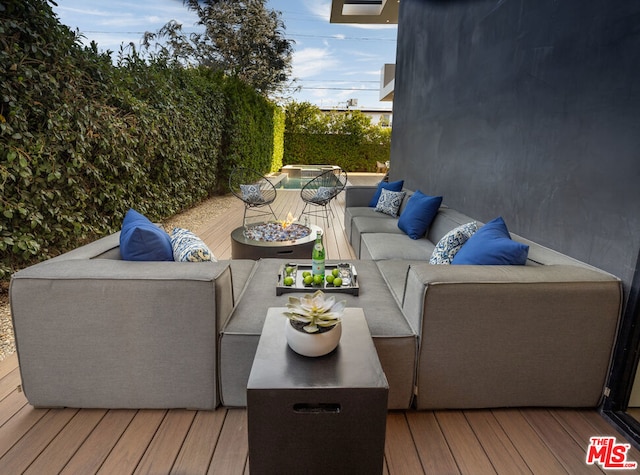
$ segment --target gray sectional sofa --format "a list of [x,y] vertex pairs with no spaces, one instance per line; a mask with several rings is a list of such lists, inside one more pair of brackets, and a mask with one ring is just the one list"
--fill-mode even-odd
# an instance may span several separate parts
[[[346,190],[345,228],[351,244],[361,260],[375,260],[404,315],[419,336],[415,405],[418,409],[538,406],[594,407],[601,401],[612,355],[623,299],[621,281],[614,276],[514,234],[510,238],[529,246],[528,258],[525,266],[497,265],[433,265],[428,262],[436,244],[449,231],[474,219],[446,206],[441,206],[425,236],[415,241],[398,229],[397,219],[368,206],[376,187],[354,186]],[[404,211],[412,190],[403,190],[407,193],[399,212]]]
[[[345,295],[348,306],[362,307],[389,386],[389,409],[475,408],[533,406],[595,407],[602,398],[622,305],[622,283],[613,276],[517,236],[512,237],[531,246],[526,266],[484,266],[430,265],[428,261],[435,244],[448,231],[473,219],[442,205],[425,237],[414,241],[397,228],[397,219],[377,212],[367,206],[376,187],[347,187],[345,225],[349,239],[361,259],[353,262],[358,271],[360,296]],[[274,285],[281,259],[220,261],[216,263],[132,262],[120,260],[117,233],[17,273],[12,277],[10,295],[20,368],[26,397],[33,406],[172,408],[212,409],[218,405],[245,406],[247,380],[268,307],[285,307],[288,294],[276,296]]]

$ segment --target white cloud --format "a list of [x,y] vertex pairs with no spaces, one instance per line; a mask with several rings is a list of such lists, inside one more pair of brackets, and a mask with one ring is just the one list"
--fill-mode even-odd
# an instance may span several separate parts
[[317,16],[328,23],[330,18],[331,8],[331,2],[329,1],[305,0],[304,3],[305,6],[312,14]]
[[131,15],[124,15],[120,16],[116,15],[112,15],[109,20],[100,21],[99,24],[103,26],[116,27],[122,28],[139,27],[144,24],[139,17],[135,17]]
[[76,14],[90,16],[110,16],[113,14],[107,11],[95,9],[84,9],[61,6],[56,7],[56,11],[59,15]]
[[329,50],[320,48],[306,48],[294,52],[292,64],[293,68],[293,76],[300,78],[311,77],[318,74],[326,74],[328,69],[336,68],[339,63]]
[[348,26],[351,26],[355,28],[372,30],[395,29],[397,29],[397,24],[348,24]]

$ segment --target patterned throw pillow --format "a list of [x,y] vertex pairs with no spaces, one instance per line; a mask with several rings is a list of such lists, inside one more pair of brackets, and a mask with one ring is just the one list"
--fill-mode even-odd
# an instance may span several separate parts
[[380,195],[375,211],[384,213],[389,215],[393,217],[397,217],[399,209],[405,196],[405,192],[399,191],[401,192],[390,191],[383,188]]
[[311,199],[311,201],[316,202],[323,202],[331,198],[336,188],[330,187],[319,186],[315,194]]
[[451,264],[454,257],[463,245],[477,230],[477,222],[474,221],[455,228],[443,236],[437,244],[434,249],[430,260],[430,264],[442,264],[446,265]]
[[173,252],[174,261],[181,262],[189,262],[218,261],[205,243],[192,232],[186,229],[180,228],[174,228],[170,235]]
[[265,201],[259,186],[260,185],[254,184],[249,185],[245,184],[241,184],[240,187],[242,194],[243,200],[249,203],[260,203]]
[[369,203],[369,207],[376,207],[378,202],[381,195],[381,190],[386,189],[397,192],[402,191],[404,182],[404,180],[399,180],[395,182],[389,182],[381,181],[378,185],[376,190]]

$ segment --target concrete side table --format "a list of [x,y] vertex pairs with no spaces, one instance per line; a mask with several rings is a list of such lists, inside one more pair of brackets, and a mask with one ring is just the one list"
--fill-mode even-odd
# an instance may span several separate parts
[[250,470],[252,474],[326,474],[330,473],[369,474],[382,473],[386,425],[388,384],[378,359],[362,309],[358,308],[346,308],[342,322],[343,332],[339,347],[328,355],[317,358],[301,357],[287,346],[283,329],[288,322],[282,314],[286,308],[269,308],[247,386],[247,403]]

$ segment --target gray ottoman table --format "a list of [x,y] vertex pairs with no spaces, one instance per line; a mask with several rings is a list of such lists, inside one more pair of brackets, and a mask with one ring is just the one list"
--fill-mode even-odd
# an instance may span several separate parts
[[322,357],[312,358],[299,355],[288,347],[283,330],[288,321],[282,314],[287,308],[269,308],[247,386],[249,456],[251,472],[261,474],[301,473],[310,474],[327,474],[332,473],[369,474],[382,473],[385,440],[388,384],[375,350],[362,309],[358,308],[346,308],[342,321],[343,332],[340,344],[333,352]]

